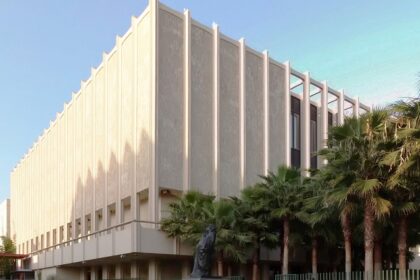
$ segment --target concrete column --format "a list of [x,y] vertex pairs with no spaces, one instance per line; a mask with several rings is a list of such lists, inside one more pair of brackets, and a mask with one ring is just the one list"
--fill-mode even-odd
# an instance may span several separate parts
[[[105,186],[104,188],[105,192],[104,197],[105,195],[105,201],[104,205],[102,209],[102,221],[103,219],[104,228],[108,228],[108,176],[105,176]],[[102,57],[104,68],[105,78],[106,76],[104,83],[104,90],[103,95],[108,96],[107,90],[108,88],[108,83],[107,85],[108,77],[108,66],[107,68],[108,54],[104,52],[103,51]],[[108,114],[108,98],[104,98],[104,111],[106,117]],[[105,117],[105,135],[108,135],[108,119],[109,118]],[[105,144],[107,148],[108,146],[108,136],[106,136],[105,139]],[[107,278],[105,274],[103,274],[103,278]],[[95,215],[96,217],[96,212]]]
[[344,91],[342,90],[340,90],[337,102],[337,124],[340,125],[344,123]]
[[220,85],[219,70],[219,59],[220,61],[219,49],[220,39],[219,28],[217,24],[213,24],[213,58],[214,80],[213,79],[214,87],[214,106],[213,110],[214,114],[214,171],[214,183],[213,190],[217,200],[220,196],[219,185],[219,152],[220,148],[219,141],[219,89]]
[[[118,151],[117,158],[120,163],[122,162],[123,154],[124,144],[122,144],[123,140],[122,139],[122,109],[123,111],[122,104],[122,47],[122,38],[117,35],[116,38],[116,45],[118,57],[118,89],[119,109],[118,113],[119,117],[118,128]],[[116,213],[116,224],[119,224],[123,222],[121,207],[122,207],[121,198],[121,163],[118,166],[118,193],[116,201],[116,205],[115,209]]]
[[118,279],[122,278],[123,275],[121,274],[123,274],[122,271],[121,263],[119,263],[115,265],[115,278]]
[[148,280],[159,280],[159,276],[158,265],[157,261],[155,259],[151,259],[150,261],[149,259],[148,276]]
[[108,273],[108,269],[107,265],[103,265],[102,268],[102,275],[103,279],[108,279],[109,277]]
[[245,277],[247,276],[247,265],[245,264],[240,264],[240,276]]
[[[151,23],[151,55],[152,59],[151,68],[151,86],[152,98],[153,98],[151,111],[152,115],[152,123],[153,123],[151,131],[152,155],[152,164],[151,179],[148,196],[149,220],[153,222],[156,222],[158,218],[158,205],[159,195],[157,181],[157,173],[158,175],[157,167],[158,143],[156,142],[157,138],[158,125],[157,116],[158,109],[157,105],[158,83],[158,60],[157,62],[158,54],[158,20],[159,0],[149,0],[149,4]],[[158,226],[154,223],[151,227],[155,228]]]
[[269,265],[267,263],[263,263],[265,264],[262,264],[262,275],[261,279],[269,279]]
[[184,262],[183,260],[182,267],[182,279],[188,279],[191,273],[191,269],[192,270],[190,266],[190,262],[186,260]]
[[285,147],[285,163],[287,166],[291,166],[291,153],[290,132],[290,128],[291,130],[290,123],[291,106],[290,101],[291,98],[290,93],[290,64],[288,61],[284,63],[285,73],[285,96],[284,101],[285,99],[284,110],[285,134],[285,138],[283,142]]
[[264,79],[264,175],[268,175],[269,167],[269,154],[270,156],[269,149],[270,145],[269,140],[269,113],[270,115],[269,108],[269,56],[268,51],[264,51],[263,53],[264,65],[263,75]]
[[190,146],[191,138],[191,14],[189,10],[185,10],[184,15],[184,77],[184,128],[185,126],[184,133],[184,183],[183,187],[184,191],[188,191],[190,187],[190,179],[191,161],[190,157],[191,151],[191,144]]
[[[327,147],[328,131],[328,86],[326,81],[322,81],[321,98],[321,108],[320,106],[321,113],[320,124],[321,128],[320,130],[321,132],[318,138],[319,140],[318,146],[318,150],[320,150]],[[327,163],[326,162],[321,156],[318,156],[318,161],[319,167]]]
[[132,262],[131,265],[131,278],[139,278],[140,276],[139,270],[139,266],[138,266],[137,262]]
[[245,83],[246,67],[246,57],[245,53],[246,49],[245,40],[246,39],[242,38],[239,40],[240,48],[240,189],[246,188],[245,181],[246,155],[246,114],[245,116],[246,108],[246,87]]
[[308,170],[310,167],[310,135],[310,76],[308,72],[305,72],[303,82],[303,98],[301,106],[301,164],[301,168],[303,176],[309,176]]
[[[132,15],[131,22],[134,39],[134,65],[136,65],[134,68],[134,77],[138,77],[138,50],[138,19]],[[134,179],[134,186],[131,191],[130,206],[131,216],[131,220],[139,220],[138,214],[137,191],[137,177],[135,174]],[[139,92],[139,78],[135,78],[133,86],[135,95],[134,99],[135,105],[135,116],[138,116],[138,101],[140,93]],[[131,230],[132,236],[137,236],[137,230],[136,232],[137,223],[131,223]],[[132,238],[131,242],[133,252],[137,251],[137,238]],[[134,160],[134,175],[137,171],[137,160]],[[134,154],[137,155],[138,151],[138,145],[136,144],[134,146]],[[138,126],[138,118],[136,117],[134,121],[136,129]],[[139,143],[138,142],[138,133],[135,133],[135,143]]]
[[[91,233],[95,232],[96,218],[96,180],[94,179],[93,182],[92,190],[93,194],[93,202],[92,213],[90,213],[90,233]],[[92,114],[96,119],[96,107],[95,103],[96,91],[96,79],[97,69],[95,68],[91,68],[92,90],[91,94],[92,96],[92,102],[91,106]],[[93,135],[92,133],[93,142],[91,147],[92,149],[92,160],[93,166],[95,165],[96,153],[95,145],[96,137],[96,125],[92,124]],[[97,178],[97,172],[96,168],[93,168],[93,178],[96,178]],[[97,279],[95,278],[97,277],[93,278],[91,279]]]
[[97,267],[91,267],[90,274],[90,279],[92,280],[96,280],[98,278],[97,271]]
[[353,112],[354,116],[358,118],[360,115],[360,104],[359,97],[355,97],[355,102],[353,106]]

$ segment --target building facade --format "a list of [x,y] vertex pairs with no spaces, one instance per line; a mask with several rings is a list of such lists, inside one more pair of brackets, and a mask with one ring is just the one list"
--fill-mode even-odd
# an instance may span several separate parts
[[[180,279],[189,275],[192,249],[167,237],[159,229],[159,220],[167,214],[168,205],[185,191],[196,190],[222,197],[237,195],[241,189],[258,181],[258,175],[265,174],[283,164],[296,166],[304,170],[324,164],[314,153],[324,147],[329,125],[342,122],[346,114],[359,114],[368,107],[327,85],[291,68],[289,63],[280,63],[271,58],[268,52],[260,53],[250,48],[243,39],[236,41],[221,33],[218,26],[206,27],[192,19],[188,10],[183,13],[176,12],[155,0],[151,1],[140,17],[133,17],[131,27],[124,36],[116,38],[116,46],[110,53],[104,53],[101,65],[91,71],[91,76],[73,96],[11,173],[12,233],[20,253],[30,254],[30,258],[20,263],[23,268],[35,268],[38,279],[56,275],[60,279],[108,279],[131,278],[154,279]],[[275,261],[280,254],[266,250],[261,252],[263,261]],[[247,274],[246,267],[234,267],[234,274]]]
[[0,203],[0,236],[2,236],[11,237],[10,232],[10,199],[7,199]]

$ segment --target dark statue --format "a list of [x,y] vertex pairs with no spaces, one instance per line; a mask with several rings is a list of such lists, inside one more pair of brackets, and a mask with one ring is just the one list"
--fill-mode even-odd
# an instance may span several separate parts
[[190,278],[195,278],[210,277],[211,265],[212,261],[212,257],[214,250],[214,245],[216,238],[216,229],[215,225],[209,225],[206,229],[201,239],[197,245],[196,248],[194,260],[194,265],[192,273]]

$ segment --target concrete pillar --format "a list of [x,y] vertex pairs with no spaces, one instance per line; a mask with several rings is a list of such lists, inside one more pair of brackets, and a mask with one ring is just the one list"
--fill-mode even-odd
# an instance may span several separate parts
[[102,268],[102,275],[103,279],[108,279],[109,277],[108,273],[108,269],[107,265],[103,265]]
[[262,275],[261,279],[269,279],[269,265],[267,263],[263,263],[265,264],[262,264]]
[[97,267],[91,267],[90,270],[90,278],[91,280],[95,280],[98,279],[97,271]]
[[214,73],[213,77],[214,89],[214,106],[213,110],[214,114],[214,149],[214,173],[213,177],[214,179],[214,183],[213,190],[217,200],[220,196],[219,185],[219,155],[220,151],[219,138],[219,95],[220,79],[219,75],[220,57],[219,53],[220,37],[219,28],[217,24],[213,24],[213,65]]
[[191,144],[190,146],[191,138],[191,14],[189,10],[185,10],[184,15],[184,81],[184,104],[185,108],[184,113],[184,125],[185,129],[184,134],[184,180],[183,190],[188,191],[190,187],[190,180],[191,160],[190,156],[191,152]]
[[184,262],[183,260],[182,267],[182,279],[188,279],[190,275],[192,270],[190,266],[190,262],[186,260]]
[[245,264],[240,264],[240,276],[245,277],[247,276],[247,265]]
[[121,264],[119,263],[120,264],[116,264],[115,267],[115,278],[118,279],[122,278],[123,275],[122,270]]
[[354,116],[358,118],[360,115],[360,104],[359,97],[355,97],[355,102],[353,106],[353,112]]
[[269,108],[269,56],[268,51],[264,51],[263,53],[264,67],[263,73],[264,81],[264,175],[268,175],[269,167],[269,157],[270,153],[269,150],[270,146],[269,139],[269,113],[270,115]]
[[336,124],[340,125],[344,123],[344,91],[342,90],[340,90],[337,102],[337,117],[338,123]]
[[139,278],[140,276],[139,270],[139,266],[138,266],[137,262],[132,262],[131,265],[131,278]]
[[[328,86],[326,81],[322,81],[321,98],[321,104],[320,111],[321,109],[320,126],[320,130],[321,132],[318,138],[319,140],[318,146],[318,150],[320,150],[327,147],[328,131]],[[320,156],[318,156],[318,161],[319,167],[321,167],[326,164],[326,161]]]
[[302,175],[309,176],[308,170],[310,167],[310,160],[311,156],[310,145],[310,77],[308,72],[305,72],[303,82],[303,98],[301,106],[301,165]]
[[155,259],[151,259],[150,261],[149,259],[148,276],[148,280],[159,280],[159,276],[158,265],[157,261]]
[[[158,30],[159,0],[149,0],[149,4],[151,23],[151,52],[152,61],[151,66],[151,88],[153,99],[151,108],[152,118],[152,123],[156,124],[152,126],[151,136],[152,148],[152,165],[151,180],[148,192],[149,221],[157,222],[158,218],[158,204],[159,196],[157,180],[157,176],[158,172],[157,167],[158,144],[156,141],[158,128],[157,127],[158,122],[157,119],[157,104],[158,82],[158,60],[157,62],[158,54]],[[157,228],[157,224],[153,224],[152,228]]]
[[285,147],[285,163],[287,166],[291,166],[291,153],[290,132],[291,129],[290,124],[291,105],[290,102],[291,97],[290,94],[290,65],[289,61],[284,63],[285,73],[285,95],[286,95],[284,99],[285,100],[284,109],[285,137],[283,142]]
[[245,54],[246,50],[245,39],[241,38],[239,41],[240,47],[240,189],[244,189],[246,187],[245,182],[246,155],[246,114],[245,116],[246,108],[246,87],[245,82],[246,76],[245,78],[246,72],[246,56]]

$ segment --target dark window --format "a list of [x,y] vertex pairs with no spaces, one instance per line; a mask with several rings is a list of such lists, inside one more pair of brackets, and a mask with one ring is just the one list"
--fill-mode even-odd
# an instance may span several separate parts
[[311,105],[310,110],[310,154],[311,152],[310,165],[311,169],[316,169],[317,167],[317,154],[316,156],[317,150],[317,107],[313,105]]
[[333,126],[333,114],[330,112],[328,112],[328,126]]
[[301,163],[300,142],[301,142],[300,137],[301,132],[300,119],[300,102],[299,98],[291,97],[291,106],[290,127],[291,131],[290,132],[291,157],[291,165],[297,168],[300,168]]

